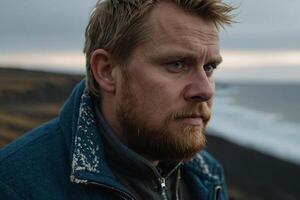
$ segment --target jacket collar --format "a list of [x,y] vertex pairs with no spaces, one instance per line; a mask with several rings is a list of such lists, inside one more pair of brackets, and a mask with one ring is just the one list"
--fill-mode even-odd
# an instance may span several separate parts
[[104,159],[104,154],[103,145],[99,134],[98,134],[92,100],[85,88],[85,82],[83,79],[75,88],[60,112],[59,118],[60,126],[62,129],[65,137],[67,148],[69,151],[69,155],[71,168],[70,181],[76,183],[93,183],[114,188],[125,191],[124,187],[119,184]]
[[226,189],[222,183],[224,183],[224,177],[220,177],[223,174],[221,165],[218,164],[217,161],[204,150],[199,153],[191,160],[183,164],[183,171],[187,179],[194,184],[198,185],[197,189],[191,187],[191,189],[195,199],[216,199],[215,196],[218,189]]

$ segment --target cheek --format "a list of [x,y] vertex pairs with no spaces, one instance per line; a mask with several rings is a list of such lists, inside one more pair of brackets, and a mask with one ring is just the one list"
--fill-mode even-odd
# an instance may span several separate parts
[[151,80],[147,79],[149,80],[143,80],[142,84],[140,84],[136,87],[135,88],[135,94],[139,100],[138,101],[148,118],[151,118],[151,120],[162,120],[162,118],[166,117],[173,111],[172,108],[178,100],[178,97],[180,93],[178,90],[177,92],[175,86],[174,88],[170,87],[168,82],[166,81]]
[[177,110],[178,105],[180,102],[181,89],[180,85],[176,79],[170,77],[165,74],[158,68],[154,66],[145,64],[139,66],[144,66],[142,71],[140,68],[133,68],[130,72],[131,75],[130,86],[134,95],[136,95],[140,109],[144,111],[148,118],[158,118],[153,120],[162,120],[166,117],[171,113]]
[[172,104],[174,104],[176,96],[176,93],[170,90],[168,86],[164,84],[160,84],[156,83],[157,84],[152,84],[147,87],[145,87],[141,88],[139,94],[140,92],[141,101],[146,105],[148,105],[152,107],[150,108],[156,110],[161,109],[161,111],[168,109]]
[[136,73],[134,77],[133,78],[132,85],[136,92],[145,103],[150,103],[154,104],[156,103],[160,104],[165,102],[161,100],[163,99],[167,100],[167,97],[171,95],[172,91],[169,90],[170,80],[153,70],[152,71],[148,70],[148,71],[140,73]]
[[[211,86],[215,94],[216,90],[215,92],[215,86],[216,88],[215,82],[213,77],[211,77],[210,80]],[[209,107],[210,108],[211,108],[213,104],[213,101],[214,95],[207,103]]]

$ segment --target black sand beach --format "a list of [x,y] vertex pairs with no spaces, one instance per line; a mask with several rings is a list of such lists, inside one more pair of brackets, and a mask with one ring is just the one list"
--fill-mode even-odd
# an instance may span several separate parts
[[300,199],[300,186],[298,181],[300,177],[300,166],[292,163],[275,158],[248,148],[243,147],[218,137],[207,135],[208,145],[208,151],[216,157],[223,166],[229,187],[229,190],[233,199],[270,200],[296,200]]
[[[25,132],[57,115],[59,109],[71,91],[74,85],[84,77],[80,76],[53,73],[30,71],[16,69],[0,68],[0,148]],[[220,138],[212,136],[208,132],[208,145],[207,149],[223,164],[227,179],[230,198],[240,200],[296,200],[300,199],[300,184],[297,182],[300,177],[300,166],[281,160],[235,144]]]

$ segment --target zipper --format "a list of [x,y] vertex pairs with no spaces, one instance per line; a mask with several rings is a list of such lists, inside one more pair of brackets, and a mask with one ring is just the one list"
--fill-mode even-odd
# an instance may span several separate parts
[[158,173],[156,173],[157,176],[160,184],[161,190],[162,199],[164,200],[168,200],[167,193],[166,179],[176,170],[178,170],[179,165],[181,165],[181,163],[177,163],[179,164],[171,170],[165,177],[160,177],[162,176]]
[[163,200],[168,200],[166,190],[166,179],[162,177],[160,178],[159,178],[161,189],[161,193]]
[[[155,173],[157,177],[160,184],[162,199],[164,200],[168,200],[167,194],[166,179],[167,178],[176,170],[181,163],[179,163],[173,170],[168,173],[166,177],[161,177],[161,176],[156,169],[153,168],[153,170]],[[136,200],[136,199],[132,194],[125,192],[113,187],[107,185],[96,183],[98,182],[91,182],[89,181],[88,183],[103,187],[109,190],[118,192],[120,197],[124,200]]]
[[100,186],[107,189],[113,191],[115,191],[120,194],[117,196],[119,196],[124,200],[128,200],[128,199],[132,200],[136,200],[136,198],[135,197],[131,195],[126,192],[119,190],[113,187],[102,184],[101,184],[94,182],[87,182],[94,185]]

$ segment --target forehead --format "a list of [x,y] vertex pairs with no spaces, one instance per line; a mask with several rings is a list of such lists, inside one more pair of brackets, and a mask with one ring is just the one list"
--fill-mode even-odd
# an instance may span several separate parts
[[173,3],[161,2],[155,7],[151,13],[149,18],[149,22],[151,29],[151,37],[149,41],[150,45],[157,47],[162,47],[165,45],[177,46],[177,48],[185,48],[191,50],[196,50],[201,47],[205,47],[218,49],[219,41],[218,31],[213,23],[204,19],[201,17],[183,10]]

